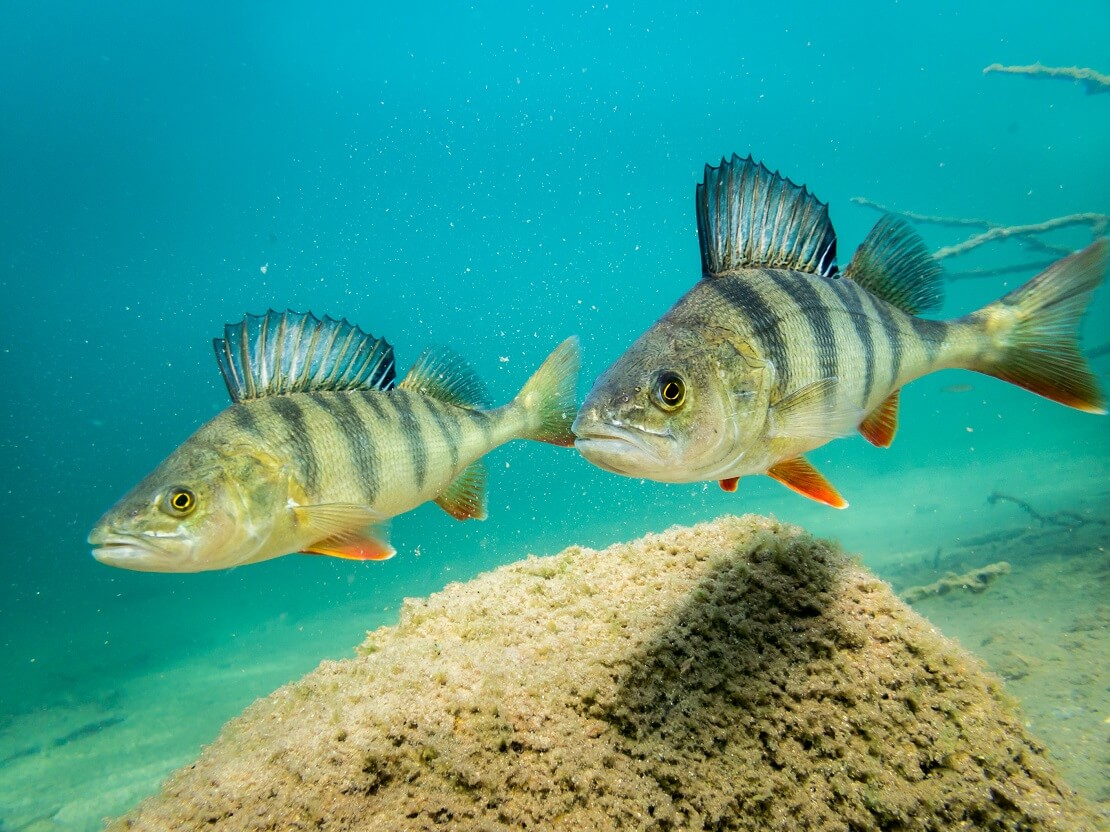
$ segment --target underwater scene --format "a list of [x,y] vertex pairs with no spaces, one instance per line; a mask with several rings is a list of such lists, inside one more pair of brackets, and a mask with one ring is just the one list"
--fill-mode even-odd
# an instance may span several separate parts
[[[1110,14],[1104,2],[635,3],[358,4],[48,3],[12,5],[0,30],[0,280],[7,312],[2,333],[4,590],[0,598],[0,832],[88,832],[101,829],[1110,829],[1110,420],[1110,293],[1104,284],[1110,213]],[[720,358],[734,326],[748,339]]]

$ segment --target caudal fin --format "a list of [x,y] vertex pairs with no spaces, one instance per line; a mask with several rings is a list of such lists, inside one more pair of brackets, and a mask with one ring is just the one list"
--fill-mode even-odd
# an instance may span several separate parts
[[994,346],[973,368],[1073,408],[1094,413],[1106,413],[1106,400],[1078,345],[1078,328],[1094,289],[1102,282],[1107,266],[1108,241],[1104,238],[1082,250],[1053,264],[1026,284],[969,317],[985,329]]
[[571,425],[576,413],[576,396],[577,376],[580,364],[578,338],[572,336],[559,345],[532,376],[513,402],[525,410],[528,427],[522,437],[567,447],[572,446],[575,438],[571,430]]

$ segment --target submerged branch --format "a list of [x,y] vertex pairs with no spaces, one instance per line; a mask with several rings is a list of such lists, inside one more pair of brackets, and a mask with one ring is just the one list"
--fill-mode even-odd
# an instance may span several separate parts
[[[937,260],[965,253],[985,243],[1011,238],[1027,238],[1032,235],[1078,225],[1090,227],[1096,237],[1104,233],[1110,218],[1106,215],[1089,212],[1054,218],[1040,223],[1012,226],[993,226],[986,231],[959,244],[944,247],[933,253]],[[1069,249],[1053,246],[1047,246],[1041,243],[1048,250],[1059,251],[1065,255],[1073,253]]]
[[[1073,226],[1088,226],[1095,237],[1105,234],[1110,226],[1110,215],[1091,212],[1079,213],[1055,218],[1038,223],[1010,226],[979,218],[964,218],[928,215],[896,209],[863,197],[852,197],[851,202],[885,213],[893,214],[916,223],[955,227],[982,228],[982,232],[961,243],[943,247],[932,253],[935,259],[940,260],[964,254],[987,243],[1011,239],[1030,249],[1052,255],[1054,259],[1074,253],[1070,248],[1049,244],[1038,239],[1035,235]],[[1056,260],[1043,263],[1015,265],[993,269],[979,269],[950,275],[950,279],[967,279],[1044,268]]]
[[945,277],[951,281],[957,281],[999,276],[1017,273],[1039,272],[1056,262],[1056,259],[1026,263],[1021,263],[998,267],[984,267],[955,272],[946,270]]
[[1080,67],[1049,67],[1038,63],[1022,66],[994,63],[982,69],[984,74],[995,72],[1024,75],[1034,78],[1062,78],[1082,83],[1085,87],[1087,94],[1092,94],[1110,92],[1110,76],[1098,72],[1090,68]]
[[949,573],[937,581],[929,585],[909,587],[901,593],[903,600],[911,604],[927,597],[944,595],[955,590],[964,590],[976,593],[982,593],[993,580],[1002,575],[1009,574],[1011,570],[1010,563],[1002,561],[972,570],[962,575]]
[[992,505],[1002,502],[1011,502],[1027,513],[1042,526],[1053,525],[1074,528],[1090,524],[1095,525],[1110,525],[1110,520],[1099,518],[1087,518],[1075,512],[1067,510],[1044,514],[1036,510],[1027,502],[1019,498],[999,492],[994,492],[988,497],[987,502]]

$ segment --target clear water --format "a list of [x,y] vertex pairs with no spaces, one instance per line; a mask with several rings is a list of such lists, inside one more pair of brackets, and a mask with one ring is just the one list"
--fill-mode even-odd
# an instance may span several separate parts
[[[732,512],[767,512],[840,540],[879,572],[1022,519],[1019,512],[985,502],[999,488],[1051,511],[1070,507],[1106,517],[1108,423],[972,374],[949,372],[917,382],[904,393],[899,440],[884,452],[856,438],[832,443],[811,458],[853,504],[845,513],[813,505],[763,477],[743,480],[738,493],[613,478],[563,450],[518,442],[492,454],[489,521],[460,524],[428,505],[394,522],[395,560],[369,565],[298,556],[227,572],[181,576],[126,573],[93,562],[84,538],[99,514],[226,401],[209,344],[225,323],[274,306],[346,317],[393,343],[403,368],[428,344],[447,344],[468,358],[498,399],[507,400],[558,340],[577,332],[584,348],[583,388],[699,276],[692,193],[705,162],[750,151],[830,202],[844,263],[878,215],[849,201],[861,195],[908,210],[1021,224],[1081,211],[1110,212],[1110,99],[1067,82],[981,74],[987,63],[1109,66],[1110,17],[1104,2],[789,3],[776,10],[737,3],[331,4],[321,11],[286,2],[248,8],[213,2],[81,4],[50,1],[10,5],[0,32],[0,276],[5,310],[0,359],[6,395],[0,444],[3,582],[0,611],[0,829],[87,830],[153,792],[166,772],[190,759],[244,705],[327,658],[348,656],[366,629],[392,622],[400,601],[531,553],[552,553],[574,542],[595,546]],[[945,314],[965,313],[1033,274],[950,283]],[[1021,263],[1031,257],[1011,242],[950,263],[953,269]],[[1087,344],[1106,342],[1110,295],[1103,289],[1086,321]],[[963,239],[962,231],[928,226],[921,230],[935,247]],[[1091,237],[1076,229],[1050,239],[1077,248]],[[1041,614],[1036,594],[1022,599],[1032,619]],[[1105,384],[1110,356],[1094,362]]]

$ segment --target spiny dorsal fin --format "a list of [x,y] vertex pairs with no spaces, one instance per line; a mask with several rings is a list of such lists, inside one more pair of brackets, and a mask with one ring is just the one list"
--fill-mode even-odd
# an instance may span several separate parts
[[747,268],[760,267],[791,269],[827,277],[836,276],[836,236],[829,219],[827,207],[804,187],[797,185],[749,157],[742,159],[734,153],[730,162],[723,159],[718,168],[706,165],[703,183],[696,188],[696,214],[704,277],[716,277]]
[[921,236],[903,220],[892,215],[884,215],[874,226],[856,252],[844,273],[844,278],[850,278],[876,296],[909,314],[914,315],[939,308],[943,302],[942,268],[929,252]]
[[321,320],[311,313],[279,312],[271,310],[264,316],[247,315],[241,323],[225,325],[224,337],[213,341],[219,367],[233,402],[237,402],[288,393],[361,389],[392,389],[395,377],[393,349],[384,339],[376,339],[348,322],[327,317]]
[[444,402],[470,408],[481,408],[486,406],[486,396],[484,385],[462,357],[447,348],[425,350],[398,386],[401,389],[419,393]]
[[435,501],[443,510],[453,517],[460,520],[475,519],[486,520],[486,493],[487,471],[479,460],[462,471],[439,496]]

